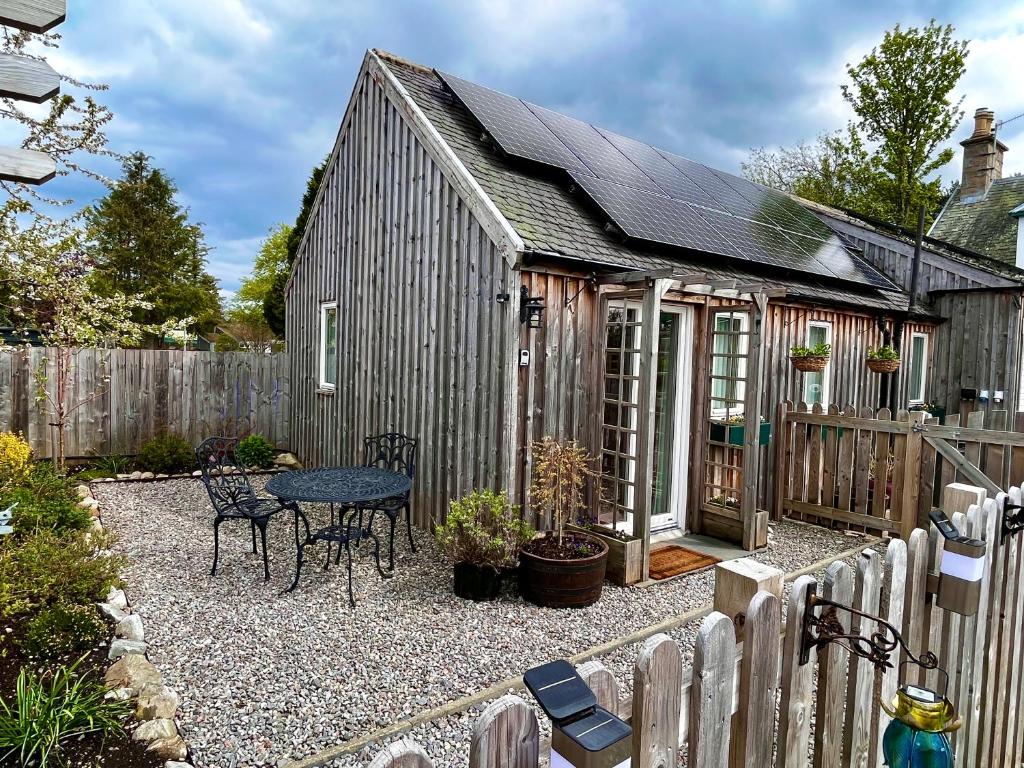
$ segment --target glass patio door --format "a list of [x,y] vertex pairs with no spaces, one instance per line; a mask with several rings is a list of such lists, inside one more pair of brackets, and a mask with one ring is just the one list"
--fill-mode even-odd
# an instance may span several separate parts
[[[605,332],[605,357],[601,469],[602,487],[601,522],[632,533],[636,495],[638,456],[639,358],[642,323],[640,302],[618,299],[609,301]],[[654,451],[652,471],[651,531],[685,526],[690,411],[691,373],[690,344],[693,332],[693,311],[690,307],[665,305],[660,315],[655,395]]]

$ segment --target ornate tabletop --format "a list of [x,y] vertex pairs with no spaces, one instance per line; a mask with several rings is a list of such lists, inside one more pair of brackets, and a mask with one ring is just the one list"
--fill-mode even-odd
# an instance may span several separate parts
[[411,480],[405,474],[376,467],[330,467],[292,471],[276,475],[267,483],[266,492],[282,500],[344,504],[371,501],[401,496],[411,489]]

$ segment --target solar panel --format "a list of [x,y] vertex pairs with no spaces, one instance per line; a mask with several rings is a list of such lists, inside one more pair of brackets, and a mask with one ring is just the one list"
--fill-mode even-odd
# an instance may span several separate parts
[[507,154],[578,173],[590,173],[569,150],[530,110],[520,99],[486,88],[446,73],[436,72],[441,79],[464,104],[502,149]]
[[628,238],[704,252],[893,291],[901,289],[856,254],[824,222],[787,195],[665,151],[442,72],[436,73],[507,154],[563,169],[584,192]]
[[664,192],[661,188],[590,124],[560,114],[532,104],[525,104],[538,119],[578,157],[593,174],[602,179],[630,185],[640,189],[656,192]]

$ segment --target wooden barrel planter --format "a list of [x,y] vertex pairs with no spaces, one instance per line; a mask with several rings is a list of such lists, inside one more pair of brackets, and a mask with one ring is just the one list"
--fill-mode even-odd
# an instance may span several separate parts
[[570,560],[546,558],[530,552],[528,546],[520,552],[519,587],[521,596],[526,600],[542,607],[561,608],[581,608],[594,604],[601,596],[607,565],[608,545],[599,538],[588,534],[570,533],[576,540],[585,539],[600,548],[599,553],[583,558]]
[[866,360],[867,366],[871,371],[879,374],[886,373],[892,373],[898,370],[900,363],[900,359],[869,359]]
[[793,367],[802,372],[820,372],[824,370],[829,360],[829,356],[791,356],[790,359]]

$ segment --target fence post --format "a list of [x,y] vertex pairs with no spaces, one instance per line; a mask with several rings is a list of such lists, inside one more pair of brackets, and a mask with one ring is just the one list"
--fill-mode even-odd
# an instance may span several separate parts
[[[832,643],[819,654],[816,708],[816,722],[813,761],[814,768],[843,768],[842,740],[849,652],[844,646],[838,643]],[[823,597],[843,604],[852,605],[854,593],[854,577],[852,568],[845,562],[838,561],[830,564],[826,570],[823,587]],[[847,612],[838,612],[837,617],[845,630],[849,630],[850,616]]]
[[643,643],[635,665],[632,716],[633,738],[632,768],[674,768],[677,762],[682,688],[682,660],[679,647],[673,639],[663,632],[650,637]]
[[817,582],[810,576],[802,576],[795,581],[791,589],[787,611],[786,632],[784,641],[778,737],[779,741],[776,768],[800,768],[806,765],[810,723],[812,687],[816,653],[812,648],[808,664],[799,665],[802,626],[808,589]]
[[[743,652],[741,662],[737,713],[732,719],[732,733],[729,765],[733,768],[745,768],[749,766],[767,766],[771,764],[774,739],[774,717],[765,714],[774,712],[779,675],[779,640],[781,628],[781,603],[777,596],[767,591],[758,591],[745,612],[743,627]],[[727,699],[731,709],[731,689]]]
[[[694,768],[728,768],[729,758],[730,727],[735,679],[736,655],[735,636],[732,619],[719,612],[712,612],[701,625],[695,643],[690,696],[688,737],[688,765]],[[676,761],[667,765],[674,768]]]
[[433,762],[420,746],[410,738],[404,738],[393,743],[377,754],[368,768],[433,768]]
[[908,540],[912,532],[917,525],[917,519],[920,496],[921,461],[923,442],[923,434],[914,428],[922,426],[926,416],[925,412],[914,412],[909,415],[909,419],[905,458],[902,507],[901,512],[901,538]]
[[[874,753],[871,747],[871,718],[874,707],[874,690],[875,668],[868,660],[855,655],[850,657],[850,664],[847,691],[847,718],[844,733],[844,765],[853,768],[870,768]],[[880,554],[872,550],[865,550],[858,559],[855,583],[854,606],[866,614],[877,616],[880,608],[881,562]],[[859,635],[869,636],[878,628],[872,620],[855,617],[851,620],[851,633]]]
[[618,715],[619,707],[619,687],[614,675],[600,662],[596,660],[591,660],[577,666],[578,673],[596,695],[597,704],[613,714]]
[[539,726],[533,709],[519,697],[510,694],[504,696],[488,705],[474,724],[469,761],[470,768],[537,768],[539,756]]

